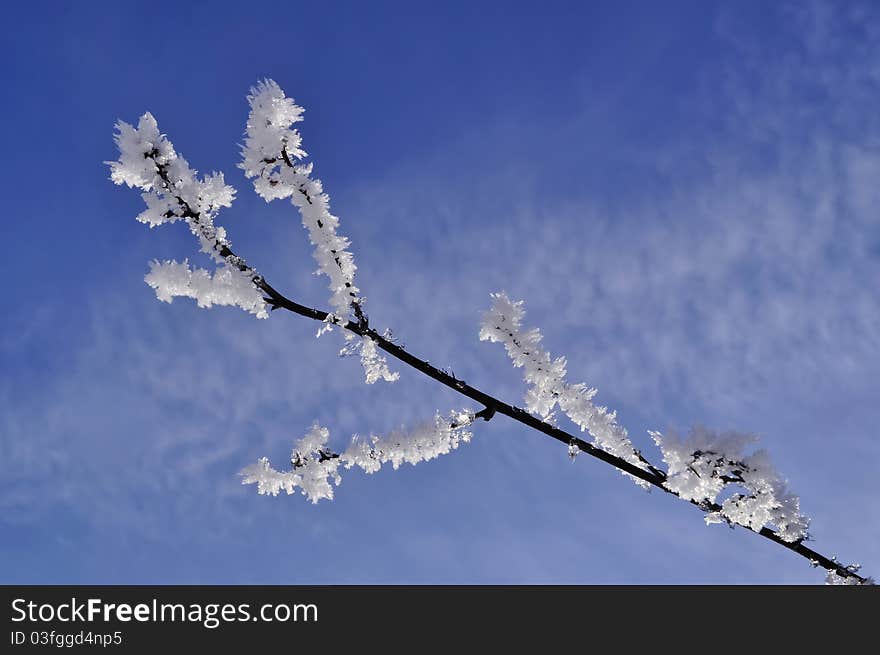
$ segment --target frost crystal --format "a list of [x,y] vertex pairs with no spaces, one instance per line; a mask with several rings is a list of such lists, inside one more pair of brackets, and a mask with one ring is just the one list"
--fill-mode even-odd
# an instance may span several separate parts
[[856,586],[862,584],[859,579],[852,576],[840,576],[837,571],[828,569],[825,579],[825,585],[837,586],[839,585]]
[[144,278],[146,283],[156,291],[157,298],[161,301],[171,303],[174,297],[187,297],[195,299],[199,307],[208,308],[214,305],[236,305],[260,318],[268,318],[268,313],[262,295],[252,282],[249,275],[227,265],[218,268],[213,275],[205,269],[190,270],[187,259],[181,263],[171,260],[161,261],[150,262],[151,270]]
[[717,433],[697,425],[684,440],[675,433],[663,435],[658,432],[650,433],[659,448],[668,467],[666,487],[683,498],[703,504],[714,504],[721,492],[729,487],[742,489],[723,500],[719,511],[710,512],[706,518],[707,524],[724,521],[742,525],[758,531],[766,525],[773,525],[782,540],[792,542],[806,537],[809,520],[800,513],[798,497],[789,492],[785,482],[772,465],[766,452],[762,450],[746,455],[745,449],[756,441],[755,436],[734,432]]
[[323,324],[318,330],[316,334],[316,338],[320,338],[324,334],[332,331],[334,325],[344,324],[345,323],[332,313],[328,313],[322,322]]
[[117,133],[114,138],[121,155],[116,162],[107,162],[111,170],[111,180],[118,185],[123,184],[149,191],[154,187],[160,164],[166,166],[177,157],[172,144],[159,131],[155,118],[148,112],[140,117],[137,128],[123,121],[118,121],[116,125]]
[[542,335],[538,329],[522,330],[521,323],[525,314],[522,301],[512,303],[504,292],[491,295],[493,302],[491,309],[484,313],[480,333],[480,340],[502,343],[515,367],[523,367],[525,380],[531,385],[526,395],[526,406],[529,411],[545,418],[549,418],[563,390],[566,371],[566,361],[563,356],[551,361],[550,355],[540,345]]
[[382,379],[388,382],[396,382],[399,378],[399,373],[390,371],[387,365],[385,358],[379,354],[375,342],[365,336],[361,340],[361,346],[360,350],[361,362],[365,372],[367,385],[375,383],[378,379]]
[[[616,423],[616,414],[591,402],[597,391],[584,384],[570,384],[566,382],[566,360],[563,356],[552,360],[550,355],[541,345],[542,335],[538,329],[523,330],[521,326],[525,313],[522,301],[512,302],[504,292],[491,295],[493,301],[492,306],[483,316],[479,339],[503,344],[514,366],[524,368],[524,378],[530,385],[525,398],[527,409],[545,420],[551,419],[556,405],[583,431],[589,432],[596,446],[641,468],[643,463],[637,454],[625,429]],[[650,484],[637,478],[630,476],[638,485],[648,488]]]
[[272,79],[260,82],[251,90],[248,101],[251,108],[246,127],[246,137],[242,152],[243,160],[240,166],[248,178],[257,178],[254,183],[257,193],[268,200],[289,196],[293,191],[292,187],[281,184],[277,176],[284,163],[281,154],[283,148],[290,158],[300,159],[307,155],[301,148],[301,136],[297,130],[290,127],[295,123],[301,122],[304,109],[296,104],[293,99],[286,98],[281,88]]
[[[826,573],[825,584],[837,586],[856,586],[860,585],[871,586],[875,585],[874,579],[870,577],[860,577],[858,574],[862,567],[860,564],[848,564],[842,568],[853,575],[841,575],[838,569],[826,569]],[[829,558],[836,564],[840,564],[835,556]],[[815,568],[820,563],[814,560],[812,562]]]
[[117,161],[109,162],[112,182],[139,188],[145,192],[142,196],[148,208],[136,218],[152,227],[165,223],[185,220],[193,233],[200,240],[203,251],[211,255],[220,263],[225,263],[218,251],[227,244],[224,231],[214,226],[214,220],[219,209],[231,206],[236,191],[225,183],[222,173],[213,173],[200,180],[183,157],[178,155],[170,141],[159,132],[156,120],[149,112],[140,117],[137,129],[123,121],[118,121],[115,139],[121,155]]
[[356,466],[371,474],[380,470],[383,464],[390,463],[395,470],[403,463],[413,464],[434,459],[457,449],[460,444],[469,442],[473,434],[466,428],[475,420],[472,411],[453,412],[449,417],[435,415],[433,421],[420,425],[409,431],[397,431],[385,436],[374,436],[366,441],[354,436],[346,451],[338,455],[325,449],[330,431],[316,424],[309,433],[298,442],[292,453],[291,461],[293,468],[289,471],[278,471],[271,467],[268,459],[264,457],[241,471],[242,484],[257,484],[259,494],[278,495],[282,490],[292,495],[298,486],[305,496],[314,503],[323,498],[333,499],[333,490],[330,479],[337,485],[342,481],[337,469],[341,464],[347,469]]
[[[311,178],[312,163],[302,163],[307,154],[301,147],[302,139],[294,124],[302,121],[303,108],[299,106],[272,80],[264,80],[251,89],[248,99],[250,108],[240,166],[253,181],[255,192],[267,201],[288,198],[297,207],[314,249],[313,256],[318,265],[318,272],[329,279],[331,313],[336,324],[344,324],[349,317],[359,323],[366,321],[361,309],[363,301],[354,282],[356,268],[348,239],[338,234],[339,219],[330,212],[329,196],[324,191],[320,180]],[[386,360],[370,339],[359,340],[347,334],[343,354],[360,353],[367,383],[372,384],[381,379],[390,382],[396,381],[400,375],[390,372]],[[333,327],[331,322],[318,330],[318,337]]]
[[334,313],[341,317],[350,316],[353,304],[361,302],[354,282],[355,266],[348,239],[336,233],[340,220],[330,212],[328,195],[324,193],[321,181],[310,177],[312,165],[299,162],[307,155],[301,148],[301,135],[291,125],[302,120],[303,109],[287,96],[273,80],[265,80],[252,89],[248,99],[251,109],[247,123],[245,144],[242,149],[243,160],[240,165],[248,178],[254,178],[254,190],[267,201],[289,197],[300,213],[303,224],[315,249],[313,255],[321,273],[329,277],[330,301]]
[[282,490],[291,496],[299,486],[303,495],[314,504],[323,499],[333,500],[333,488],[331,480],[338,486],[342,480],[337,471],[340,462],[338,457],[331,457],[324,447],[329,437],[328,429],[315,424],[307,434],[296,443],[291,456],[292,470],[281,472],[272,468],[267,458],[261,458],[254,464],[243,469],[240,474],[243,478],[242,484],[257,484],[258,494],[278,495]]
[[368,473],[373,473],[379,470],[383,464],[390,462],[395,470],[405,463],[414,465],[423,461],[428,461],[449,453],[463,443],[469,442],[472,436],[471,431],[464,429],[473,422],[473,413],[458,412],[448,418],[437,414],[431,422],[424,423],[408,431],[396,431],[386,436],[372,436],[368,442],[355,437],[349,447],[340,457],[346,468],[358,466]]
[[195,298],[201,308],[216,305],[236,305],[264,319],[268,316],[261,293],[255,284],[257,273],[228,251],[229,243],[224,229],[213,223],[220,208],[231,206],[236,191],[225,183],[222,173],[213,173],[200,179],[184,158],[178,155],[170,141],[159,130],[156,120],[149,112],[140,118],[136,128],[122,121],[117,122],[115,140],[120,153],[118,161],[109,162],[112,182],[144,190],[142,197],[147,207],[136,219],[152,227],[183,220],[200,242],[201,250],[211,256],[219,266],[213,274],[203,269],[190,270],[187,262],[153,261],[145,280],[156,292],[159,299],[168,303],[177,295]]
[[[399,378],[399,373],[390,371],[384,356],[380,354],[374,341],[368,336],[359,337],[351,334],[345,334],[345,345],[338,351],[341,357],[359,356],[365,375],[366,384],[373,384],[380,379],[390,382],[396,382]],[[319,337],[324,328],[318,334]]]

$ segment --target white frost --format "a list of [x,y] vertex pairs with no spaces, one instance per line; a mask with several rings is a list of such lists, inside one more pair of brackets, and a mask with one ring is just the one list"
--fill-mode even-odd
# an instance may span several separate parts
[[314,504],[323,499],[333,500],[333,483],[338,486],[342,480],[337,471],[340,462],[338,458],[327,457],[327,452],[323,449],[329,437],[328,429],[315,424],[307,434],[296,443],[291,455],[292,470],[283,472],[273,469],[267,457],[260,458],[256,463],[245,468],[239,473],[243,478],[242,484],[257,484],[258,493],[276,496],[283,490],[289,495],[295,493],[296,488],[300,488],[302,494]]
[[[863,581],[854,576],[841,576],[836,570],[830,569],[826,569],[825,584],[835,586],[855,586],[864,585],[873,586],[875,583],[872,578],[865,578]],[[853,573],[857,573],[862,568],[858,565],[851,565],[844,568]]]
[[282,166],[281,149],[285,149],[289,157],[299,159],[307,155],[301,148],[301,136],[297,130],[290,127],[295,123],[301,122],[304,109],[296,104],[293,99],[285,97],[284,92],[273,80],[264,80],[251,89],[248,99],[250,111],[246,127],[246,138],[242,150],[243,159],[240,165],[248,178],[257,178],[254,183],[257,193],[267,200],[289,196],[293,192],[290,187],[277,184],[272,176]]
[[118,185],[123,184],[149,191],[155,186],[159,165],[166,165],[177,157],[174,147],[159,131],[155,118],[148,112],[140,117],[137,128],[123,121],[118,121],[116,125],[117,133],[114,138],[121,155],[116,162],[107,162],[111,170],[111,180]]
[[407,431],[395,431],[385,436],[373,436],[367,441],[354,437],[350,446],[340,457],[347,469],[357,465],[369,474],[379,470],[383,464],[390,463],[395,470],[405,463],[414,465],[423,461],[428,461],[449,453],[463,443],[469,442],[472,436],[471,432],[465,428],[473,422],[473,414],[466,412],[457,412],[450,416],[435,415],[434,420],[419,425]]
[[330,212],[329,197],[324,191],[320,180],[311,178],[312,164],[300,163],[306,154],[301,148],[301,135],[291,125],[302,120],[303,109],[287,96],[273,80],[265,80],[255,86],[248,97],[250,108],[240,166],[248,178],[254,178],[254,190],[268,202],[277,199],[289,197],[299,211],[304,226],[315,249],[313,255],[319,267],[318,272],[329,277],[330,301],[333,313],[341,317],[350,316],[353,303],[363,303],[358,296],[359,289],[354,285],[355,266],[353,256],[348,250],[350,241],[337,233],[339,219]]
[[[546,421],[552,419],[556,405],[582,430],[591,435],[596,446],[639,467],[643,465],[634,448],[625,429],[617,423],[615,413],[592,402],[597,390],[584,384],[570,384],[566,382],[566,357],[553,358],[541,345],[542,335],[539,329],[523,330],[522,323],[525,313],[522,301],[512,302],[504,292],[492,294],[492,307],[483,315],[479,339],[503,344],[514,366],[523,368],[525,381],[530,384],[525,397],[526,408]],[[636,483],[646,488],[650,486],[644,481],[629,475]]]
[[140,117],[137,128],[122,121],[117,122],[115,140],[120,153],[117,161],[109,162],[112,182],[141,189],[146,208],[136,219],[152,227],[183,220],[200,243],[201,251],[211,256],[218,265],[213,274],[203,269],[190,270],[187,262],[153,262],[145,280],[156,292],[159,299],[169,303],[176,295],[197,299],[200,308],[215,305],[236,305],[263,319],[268,316],[262,294],[256,285],[257,273],[242,260],[225,250],[229,245],[225,229],[215,225],[214,219],[221,208],[231,206],[236,191],[224,182],[223,173],[214,173],[201,178],[175,150],[173,145],[159,130],[155,119],[149,112]]
[[268,459],[264,457],[241,471],[242,484],[256,484],[259,494],[277,495],[282,491],[292,495],[298,487],[306,497],[314,503],[323,498],[333,500],[333,483],[338,486],[342,480],[337,468],[341,465],[348,469],[356,466],[371,474],[380,470],[383,464],[390,463],[395,470],[405,463],[413,464],[434,459],[457,449],[460,444],[469,442],[473,434],[466,428],[475,420],[472,412],[462,411],[446,416],[436,415],[432,421],[421,424],[410,430],[395,431],[386,436],[372,436],[367,441],[354,436],[347,450],[338,455],[327,450],[328,430],[316,424],[296,445],[291,456],[292,470],[280,472],[271,466]]
[[213,275],[207,270],[198,268],[191,271],[187,260],[181,263],[171,260],[161,261],[150,262],[151,270],[144,278],[146,283],[155,290],[158,300],[171,303],[174,297],[187,297],[195,299],[199,307],[208,308],[214,305],[237,306],[261,318],[268,318],[268,312],[262,295],[252,282],[249,275],[227,265],[218,268]]
[[666,487],[683,498],[701,503],[715,503],[722,491],[729,488],[737,490],[722,501],[720,511],[707,514],[707,523],[727,521],[746,526],[756,531],[771,524],[783,540],[791,542],[807,537],[809,519],[800,513],[799,498],[788,491],[786,483],[774,468],[766,452],[761,450],[746,455],[746,449],[756,441],[755,436],[731,431],[719,433],[697,425],[684,439],[675,433],[664,435],[656,431],[650,433],[668,466]]
[[374,384],[377,380],[382,379],[388,382],[396,382],[399,378],[399,373],[395,372],[391,372],[384,357],[378,351],[376,344],[369,337],[362,337],[361,342],[360,354],[361,362],[365,372],[366,380],[366,384]]
[[148,112],[139,119],[137,129],[124,121],[117,121],[115,138],[120,154],[118,161],[107,162],[111,170],[111,180],[115,183],[141,188],[147,209],[136,218],[152,227],[166,223],[185,219],[191,230],[199,239],[205,252],[212,255],[220,262],[219,246],[226,245],[223,230],[214,226],[214,220],[220,208],[231,206],[236,190],[225,183],[223,173],[214,173],[199,179],[197,172],[189,167],[185,159],[177,154],[172,143],[159,130],[155,118]]
[[[240,167],[253,182],[256,193],[267,201],[288,198],[298,210],[310,241],[314,247],[313,256],[318,265],[317,273],[325,275],[329,280],[331,314],[338,325],[349,319],[361,322],[363,301],[354,282],[356,267],[348,239],[337,233],[340,219],[331,213],[329,196],[324,192],[321,181],[311,177],[313,164],[301,161],[308,155],[302,148],[302,138],[294,124],[302,121],[303,108],[287,97],[276,82],[267,78],[252,88],[247,98],[250,106]],[[368,385],[380,380],[395,382],[399,375],[390,371],[386,360],[372,341],[346,335],[346,344],[341,354],[360,354]],[[331,329],[329,324],[318,330],[318,336]]]
[[[374,341],[369,336],[357,336],[346,332],[344,345],[338,353],[342,357],[359,356],[364,371],[366,384],[373,384],[380,379],[390,382],[396,382],[399,378],[399,373],[390,371],[386,358],[380,353]],[[319,330],[318,337],[324,329]]]

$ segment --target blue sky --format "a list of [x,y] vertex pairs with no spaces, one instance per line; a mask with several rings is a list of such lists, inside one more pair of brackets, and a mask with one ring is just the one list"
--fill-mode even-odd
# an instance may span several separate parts
[[112,125],[150,110],[192,167],[223,172],[240,193],[219,218],[236,246],[278,289],[306,304],[325,305],[324,282],[313,277],[310,248],[292,206],[259,200],[235,166],[247,111],[245,93],[258,78],[272,77],[307,110],[302,137],[352,245],[373,325],[390,328],[415,353],[506,400],[520,403],[525,386],[499,346],[477,341],[479,316],[498,289],[527,302],[529,324],[541,326],[550,352],[569,357],[569,378],[599,387],[597,401],[612,407],[635,440],[654,456],[645,430],[705,425],[756,432],[802,502],[817,548],[880,574],[880,457],[876,381],[880,375],[880,112],[880,12],[868,3],[615,3],[279,3],[262,11],[236,3],[23,3],[4,9],[2,46],[5,218],[4,318],[0,334],[0,583],[817,583],[823,578],[804,561],[742,530],[703,526],[701,515],[682,502],[641,491],[609,467],[583,456],[570,464],[564,448],[501,417],[477,428],[473,444],[437,461],[369,476],[348,471],[334,501],[313,506],[300,497],[263,498],[238,483],[237,470],[263,455],[282,463],[294,440],[318,419],[341,444],[353,433],[380,433],[462,405],[455,395],[405,369],[398,384],[365,386],[357,361],[337,359],[335,335],[314,339],[315,324],[289,315],[258,321],[234,308],[199,309],[184,299],[160,305],[142,279],[151,258],[197,258],[190,236],[180,224],[151,230],[133,220],[142,208],[137,193],[111,185],[103,160],[113,159]]

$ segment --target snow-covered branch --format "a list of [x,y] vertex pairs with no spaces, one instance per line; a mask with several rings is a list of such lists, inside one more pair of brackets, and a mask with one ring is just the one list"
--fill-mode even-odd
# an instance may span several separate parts
[[265,456],[241,471],[242,484],[256,484],[259,494],[277,495],[283,491],[292,495],[298,487],[304,496],[314,504],[323,499],[333,500],[333,485],[341,484],[340,465],[347,469],[357,466],[369,474],[379,471],[384,464],[390,463],[395,470],[405,463],[414,465],[447,454],[470,441],[472,434],[467,428],[474,420],[474,412],[462,411],[446,416],[436,415],[432,421],[421,424],[410,430],[395,431],[386,436],[371,436],[367,441],[355,435],[347,449],[339,455],[328,449],[329,430],[316,424],[294,447],[291,457],[292,468],[287,471],[277,471]]
[[[658,432],[650,432],[668,466],[666,486],[682,498],[704,505],[714,505],[723,491],[735,490],[722,501],[719,508],[706,514],[706,523],[727,522],[746,526],[757,532],[766,525],[773,525],[778,535],[788,543],[806,538],[810,520],[800,513],[799,498],[788,491],[786,483],[774,468],[766,452],[762,450],[746,455],[746,448],[757,441],[756,436],[734,432],[718,433],[696,425],[684,439],[673,432],[665,436]],[[741,488],[745,493],[734,491]]]
[[[268,201],[289,197],[298,210],[314,247],[320,272],[330,278],[331,312],[304,306],[282,295],[232,250],[224,228],[214,225],[218,211],[232,203],[236,191],[217,173],[199,178],[159,129],[151,113],[144,114],[136,127],[119,121],[115,138],[121,156],[110,164],[112,182],[140,189],[147,208],[136,218],[151,227],[183,220],[218,267],[214,272],[190,268],[189,262],[153,261],[145,280],[165,303],[182,296],[195,299],[200,306],[236,305],[262,318],[268,315],[267,309],[283,309],[323,323],[320,331],[339,328],[347,339],[342,354],[359,354],[368,382],[397,380],[380,351],[483,406],[480,411],[440,416],[414,429],[366,439],[355,438],[341,454],[328,448],[329,430],[316,424],[294,447],[289,471],[277,471],[265,457],[242,471],[243,483],[256,485],[261,494],[293,493],[298,488],[311,502],[333,497],[333,486],[341,482],[340,468],[359,467],[371,474],[389,462],[392,467],[429,460],[452,451],[472,437],[468,428],[477,417],[489,421],[497,412],[566,445],[570,456],[581,451],[624,472],[644,487],[656,488],[696,505],[707,513],[708,520],[740,525],[826,569],[828,583],[867,583],[855,565],[845,565],[805,546],[808,521],[799,511],[799,503],[762,451],[746,454],[750,439],[734,433],[717,434],[701,428],[693,430],[687,439],[651,433],[667,464],[667,473],[653,465],[635,448],[613,412],[592,403],[596,390],[584,384],[568,383],[565,357],[552,358],[541,345],[541,332],[523,329],[524,307],[503,294],[494,294],[492,308],[483,316],[480,339],[503,343],[515,366],[523,368],[528,387],[525,410],[505,402],[420,359],[369,325],[354,277],[356,268],[346,238],[336,233],[340,221],[330,213],[329,200],[319,180],[311,178],[312,165],[305,163],[300,134],[292,125],[302,120],[302,110],[269,79],[251,89],[249,116],[241,166],[259,194]],[[556,407],[593,440],[591,444],[557,426],[554,418]]]
[[[652,468],[634,447],[625,429],[616,422],[616,414],[605,407],[593,404],[592,399],[598,391],[582,383],[572,385],[566,381],[566,357],[553,358],[541,345],[542,335],[538,328],[522,329],[522,323],[525,313],[522,301],[512,302],[504,292],[492,294],[492,306],[483,316],[479,339],[503,344],[514,366],[523,368],[525,381],[530,385],[525,396],[526,408],[546,421],[551,420],[557,405],[568,418],[581,429],[591,435],[596,446],[639,467]],[[648,488],[649,484],[643,480],[629,475],[640,486]]]
[[161,301],[171,303],[174,297],[187,297],[195,299],[199,307],[208,308],[214,305],[235,305],[254,314],[259,318],[267,318],[268,314],[262,294],[254,284],[249,273],[225,265],[216,270],[213,275],[205,269],[191,270],[186,259],[181,263],[172,260],[154,261],[150,262],[151,270],[145,277],[146,283],[156,291],[157,298]]
[[213,274],[205,269],[190,270],[188,262],[178,263],[174,261],[154,262],[145,280],[156,292],[160,300],[170,302],[174,296],[185,296],[196,299],[201,308],[215,305],[236,305],[264,319],[269,315],[257,284],[261,278],[245,261],[231,252],[225,229],[214,224],[219,209],[231,206],[236,190],[225,183],[222,173],[215,173],[200,179],[184,158],[178,155],[173,145],[159,130],[155,119],[149,112],[140,117],[137,128],[123,121],[118,121],[115,139],[120,155],[117,161],[109,162],[112,182],[140,189],[147,208],[136,219],[152,227],[184,220],[199,241],[202,251],[213,258],[218,267]]
[[337,470],[340,463],[337,455],[329,456],[324,448],[329,438],[329,430],[315,423],[309,432],[296,443],[291,455],[292,470],[286,471],[279,471],[273,468],[267,458],[263,457],[240,472],[244,484],[256,484],[259,494],[277,495],[282,491],[292,495],[298,487],[304,496],[314,504],[324,498],[333,499],[333,483],[338,486],[342,480]]
[[[260,318],[268,318],[268,308],[281,297],[244,259],[233,253],[225,229],[214,224],[219,208],[231,206],[236,190],[225,184],[222,172],[200,178],[160,130],[153,115],[145,112],[135,127],[119,120],[115,138],[120,154],[117,161],[108,162],[113,182],[141,189],[147,208],[136,219],[152,227],[184,220],[198,240],[202,251],[212,257],[218,266],[214,272],[203,269],[190,269],[188,261],[154,261],[145,279],[163,302],[171,302],[174,297],[193,297],[200,307],[236,305]],[[335,233],[340,220],[329,212],[329,197],[323,192],[320,180],[310,179],[311,164],[292,163],[305,157],[298,131],[290,127],[301,119],[303,109],[285,96],[276,83],[268,79],[252,89],[248,99],[251,106],[241,166],[254,181],[255,190],[268,201],[289,196],[299,210],[315,249],[314,256],[321,272],[329,277],[334,311],[326,319],[325,331],[346,324],[351,315],[364,330],[360,336],[344,332],[346,344],[340,354],[359,354],[368,385],[380,380],[395,382],[400,374],[392,371],[366,331],[368,321],[353,281],[355,268],[347,239]]]
[[[348,239],[338,233],[339,219],[331,213],[329,196],[324,192],[322,182],[311,176],[313,164],[302,161],[308,155],[302,148],[302,137],[293,125],[303,120],[304,109],[287,97],[276,82],[267,78],[252,88],[248,97],[250,108],[240,166],[248,179],[252,177],[255,192],[267,201],[288,198],[298,210],[314,249],[313,256],[318,265],[318,272],[329,279],[330,303],[334,320],[328,324],[344,324],[350,317],[366,328],[368,320],[363,311],[364,300],[354,282],[356,267]],[[360,353],[367,383],[371,384],[380,379],[390,382],[398,380],[398,374],[390,372],[386,361],[369,339],[356,340],[346,333],[347,344],[342,354]]]
[[301,148],[302,137],[292,125],[303,120],[304,109],[288,98],[274,80],[263,80],[251,89],[248,99],[251,108],[247,122],[245,143],[242,149],[242,162],[238,165],[244,170],[246,178],[253,178],[254,191],[268,202],[277,199],[289,198],[298,209],[311,242],[315,247],[313,255],[319,267],[318,272],[328,277],[331,294],[329,303],[336,315],[345,319],[361,304],[354,281],[356,268],[348,239],[338,234],[339,219],[330,212],[329,197],[324,191],[320,180],[311,178],[313,163],[301,163],[307,153]]
[[[743,449],[757,438],[732,432],[719,434],[697,426],[684,441],[674,434],[665,437],[657,431],[650,433],[668,466],[662,484],[665,489],[706,509],[708,522],[733,522],[759,532],[765,525],[773,525],[782,540],[792,542],[806,538],[809,521],[799,511],[799,499],[788,491],[785,482],[774,469],[765,450],[746,455]],[[541,346],[542,335],[538,329],[522,329],[525,312],[522,301],[512,302],[505,293],[492,294],[492,307],[484,314],[480,334],[481,339],[503,344],[515,367],[523,367],[525,380],[530,386],[526,394],[526,407],[546,420],[551,419],[556,405],[582,430],[590,433],[596,446],[638,466],[649,463],[632,445],[625,429],[617,424],[615,413],[591,403],[597,390],[584,384],[572,385],[566,382],[566,358],[554,358]],[[733,493],[716,506],[716,498],[727,487],[739,487],[747,493]],[[644,479],[632,478],[644,488],[651,487]],[[648,465],[653,472],[659,469]]]

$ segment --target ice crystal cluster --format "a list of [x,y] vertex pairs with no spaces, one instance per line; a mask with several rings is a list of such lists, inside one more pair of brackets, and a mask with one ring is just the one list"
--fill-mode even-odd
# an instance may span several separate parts
[[348,448],[340,454],[333,453],[327,446],[329,430],[316,424],[294,447],[291,457],[291,471],[277,471],[265,456],[241,471],[244,484],[256,484],[259,494],[277,495],[283,491],[292,495],[298,487],[304,496],[313,503],[333,497],[333,486],[341,483],[340,466],[349,469],[356,466],[371,474],[378,471],[388,462],[395,470],[405,463],[414,465],[447,454],[470,441],[472,434],[467,428],[474,420],[473,412],[461,411],[447,416],[435,415],[433,421],[421,424],[410,430],[395,431],[386,436],[371,436],[367,441],[354,435]]
[[[853,576],[848,575],[846,576],[841,575],[835,570],[828,570],[825,579],[825,584],[832,586],[847,586],[870,585],[874,585],[875,581],[871,578],[866,578],[864,582]],[[857,573],[861,569],[861,565],[849,565],[844,568],[851,573]]]
[[[685,440],[674,434],[664,436],[657,432],[650,433],[669,468],[664,485],[675,494],[709,508],[725,489],[737,490],[726,496],[718,509],[708,512],[706,521],[736,523],[758,531],[764,526],[773,525],[782,539],[791,542],[806,538],[809,520],[800,513],[798,497],[788,491],[786,484],[773,467],[765,451],[746,454],[744,449],[755,441],[754,437],[732,432],[718,433],[696,426]],[[615,413],[592,402],[597,390],[584,384],[569,384],[566,380],[566,361],[564,357],[553,358],[541,345],[542,337],[540,330],[522,328],[525,312],[522,301],[513,302],[505,293],[494,293],[490,310],[483,315],[479,339],[503,344],[514,366],[523,369],[525,380],[529,385],[525,398],[526,409],[546,420],[552,420],[556,406],[573,422],[592,436],[594,445],[642,468],[646,463],[631,442],[625,429],[617,423]],[[640,479],[629,476],[644,487],[651,486]],[[573,444],[568,447],[570,457],[575,449]]]
[[[339,219],[330,212],[330,200],[320,180],[311,177],[313,165],[303,161],[307,154],[302,148],[302,137],[293,124],[302,121],[304,109],[288,98],[274,80],[264,80],[251,89],[248,99],[250,107],[240,166],[247,178],[253,179],[254,191],[268,202],[288,198],[297,209],[314,249],[313,256],[318,265],[317,273],[328,277],[333,320],[326,328],[331,328],[333,322],[344,324],[350,318],[360,323],[363,319],[362,306],[364,301],[354,281],[356,268],[348,239],[337,233]],[[390,371],[385,358],[378,351],[374,342],[368,338],[360,339],[345,332],[346,346],[341,354],[359,353],[368,385],[381,379],[393,383],[399,375]]]
[[330,304],[335,315],[344,319],[348,318],[353,304],[358,302],[358,289],[354,284],[355,266],[348,239],[338,234],[339,219],[330,212],[329,197],[324,191],[320,180],[311,178],[312,164],[301,162],[307,153],[301,148],[302,137],[292,125],[303,120],[304,109],[288,98],[273,80],[265,80],[252,89],[248,99],[251,108],[247,122],[245,143],[242,149],[243,160],[240,165],[247,178],[253,178],[255,192],[267,201],[288,198],[298,210],[311,242],[315,247],[313,255],[318,265],[318,271],[329,278]]
[[[571,384],[566,381],[566,357],[553,358],[541,345],[542,335],[538,328],[524,329],[522,323],[525,313],[522,301],[512,302],[504,292],[492,294],[492,307],[483,315],[479,339],[503,344],[514,366],[523,369],[525,381],[530,385],[525,396],[526,409],[546,421],[552,420],[556,406],[582,431],[589,433],[596,446],[640,467],[642,463],[625,429],[617,423],[615,412],[591,402],[597,391],[583,383]],[[639,486],[648,487],[648,483],[629,475]]]
[[666,486],[684,499],[692,500],[704,505],[716,505],[722,492],[732,492],[720,501],[720,508],[709,512],[706,517],[707,522],[728,522],[746,526],[757,531],[767,525],[773,525],[782,540],[792,542],[806,538],[809,520],[800,513],[799,498],[788,491],[786,483],[772,465],[766,451],[760,450],[746,455],[746,449],[757,441],[756,436],[734,432],[716,432],[696,425],[685,439],[673,432],[666,435],[656,432],[650,433],[659,448],[668,467]]
[[[146,209],[136,219],[152,227],[184,220],[199,241],[202,251],[212,257],[217,265],[214,272],[172,260],[152,261],[145,280],[161,301],[170,303],[176,297],[191,297],[203,309],[218,305],[235,305],[261,318],[269,317],[259,274],[238,256],[232,254],[225,229],[214,224],[219,209],[231,206],[236,191],[225,183],[222,172],[200,178],[162,133],[150,112],[141,117],[136,127],[119,120],[115,139],[120,153],[118,160],[109,163],[112,182],[142,189]],[[251,89],[248,99],[250,107],[240,165],[247,178],[252,178],[255,192],[267,201],[288,197],[298,210],[313,247],[319,272],[329,279],[331,313],[326,330],[351,319],[365,325],[362,299],[353,279],[356,269],[347,238],[336,233],[340,220],[330,212],[329,199],[320,180],[311,178],[312,164],[303,162],[302,137],[292,126],[302,120],[303,108],[287,97],[273,80],[264,80]],[[359,338],[347,332],[342,354],[358,354],[368,383],[397,381],[399,374],[390,370],[386,360],[369,337]]]
[[135,127],[123,121],[118,121],[115,139],[120,155],[117,161],[109,162],[112,182],[140,189],[147,208],[136,219],[152,227],[184,220],[199,241],[202,251],[213,258],[217,266],[213,273],[204,269],[190,270],[188,262],[154,261],[145,279],[162,301],[170,303],[177,296],[193,297],[202,308],[216,305],[236,305],[264,319],[268,314],[259,289],[253,282],[257,274],[239,258],[228,253],[229,243],[224,229],[214,224],[219,209],[231,206],[236,190],[225,183],[222,172],[200,177],[176,151],[172,143],[159,130],[155,117],[146,112]]
[[396,382],[399,378],[399,373],[390,371],[385,357],[380,354],[375,342],[367,336],[359,337],[346,333],[346,343],[339,352],[340,356],[359,356],[365,375],[366,384],[372,384],[381,379],[390,382]]
[[249,275],[232,266],[224,266],[215,271],[213,275],[205,269],[191,270],[187,259],[181,263],[171,260],[162,262],[154,261],[150,264],[151,270],[145,277],[146,283],[155,290],[158,299],[170,303],[174,297],[189,297],[195,299],[199,307],[208,308],[214,305],[236,305],[262,318],[266,317],[265,303],[260,293],[255,293],[256,289]]

